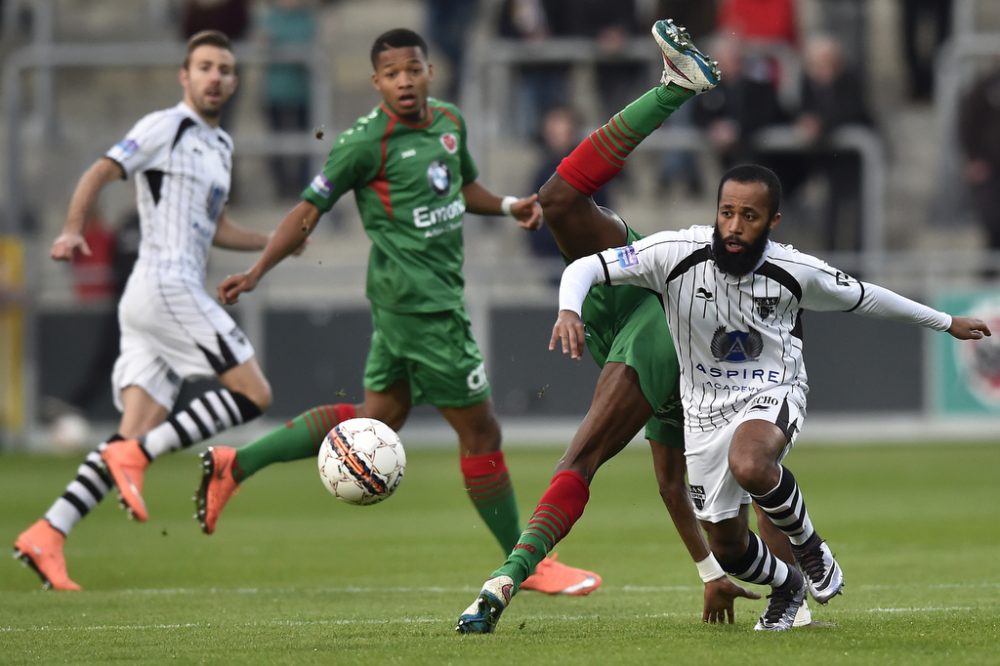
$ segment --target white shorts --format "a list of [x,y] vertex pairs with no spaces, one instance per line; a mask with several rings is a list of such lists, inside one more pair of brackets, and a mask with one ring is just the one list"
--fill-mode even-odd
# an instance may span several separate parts
[[781,386],[755,394],[732,421],[723,427],[707,432],[685,432],[685,452],[691,497],[698,520],[715,523],[738,516],[741,506],[751,502],[750,494],[740,486],[731,473],[728,459],[731,441],[738,427],[748,420],[764,420],[773,423],[785,433],[787,445],[779,457],[779,462],[785,457],[798,435],[805,417],[805,397],[800,388]]
[[121,349],[112,374],[113,399],[117,408],[122,411],[121,390],[132,385],[139,386],[169,411],[176,401],[183,380],[218,376],[254,357],[254,349],[230,315],[200,287],[178,281],[167,281],[139,269],[133,272],[119,304],[118,314],[121,331]]

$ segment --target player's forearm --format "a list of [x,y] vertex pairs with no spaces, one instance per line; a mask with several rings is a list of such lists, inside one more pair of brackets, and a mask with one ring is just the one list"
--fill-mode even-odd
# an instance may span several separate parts
[[319,210],[307,202],[302,202],[290,211],[271,235],[261,255],[249,271],[258,279],[296,250],[312,232],[316,225],[320,216]]
[[579,315],[582,311],[582,304],[591,287],[599,282],[604,276],[600,258],[597,254],[573,261],[563,272],[560,284],[559,297],[559,309],[572,311]]
[[465,200],[466,210],[471,213],[482,215],[502,215],[502,197],[495,195],[477,182],[473,182],[465,185],[462,189],[462,193]]
[[231,221],[227,217],[223,217],[218,226],[213,241],[213,246],[225,249],[241,251],[258,251],[265,248],[269,239],[268,235],[245,228]]
[[865,293],[854,312],[868,316],[924,326],[939,331],[946,331],[950,328],[952,321],[951,316],[922,304],[902,296],[882,287],[868,283],[861,283]]
[[121,176],[121,170],[116,164],[104,158],[100,158],[89,167],[81,176],[71,197],[62,234],[80,234],[83,230],[90,212],[94,207],[105,185],[116,178]]

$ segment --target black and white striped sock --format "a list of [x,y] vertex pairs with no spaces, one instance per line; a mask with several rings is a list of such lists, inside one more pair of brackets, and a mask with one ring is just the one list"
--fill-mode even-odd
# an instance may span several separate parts
[[45,518],[54,528],[67,535],[77,523],[85,517],[107,494],[113,485],[112,479],[105,471],[99,454],[107,443],[124,439],[119,435],[115,434],[88,454],[83,462],[78,468],[76,476],[68,485],[63,494],[54,502],[46,513]]
[[769,515],[773,524],[786,534],[793,545],[803,545],[815,532],[807,511],[803,497],[792,473],[786,468],[782,466],[780,479],[776,487],[763,496],[753,496],[758,505]]
[[142,441],[142,447],[152,461],[162,454],[191,446],[207,439],[224,430],[250,421],[262,413],[259,407],[243,394],[221,388],[208,391],[191,401],[186,407],[146,434]]
[[776,587],[785,583],[789,572],[788,565],[773,555],[761,539],[754,532],[749,532],[749,538],[747,551],[733,562],[720,561],[720,564],[726,572],[744,582],[771,586]]

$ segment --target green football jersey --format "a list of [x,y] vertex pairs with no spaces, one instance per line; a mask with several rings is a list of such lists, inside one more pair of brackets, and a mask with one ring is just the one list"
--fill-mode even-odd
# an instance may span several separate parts
[[353,190],[366,233],[372,242],[367,269],[366,295],[373,304],[398,312],[440,312],[463,306],[464,279],[462,268],[464,259],[463,220],[465,205],[461,187],[476,180],[479,173],[468,151],[465,121],[455,105],[429,98],[427,120],[419,126],[400,118],[383,103],[336,138],[323,170],[301,196],[326,213],[344,193]]

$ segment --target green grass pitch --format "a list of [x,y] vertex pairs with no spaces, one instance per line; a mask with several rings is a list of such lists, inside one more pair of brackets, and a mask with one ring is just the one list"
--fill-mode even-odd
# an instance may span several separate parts
[[[42,592],[33,573],[10,558],[0,565],[0,664],[176,662],[298,664],[459,664],[466,663],[571,664],[1000,664],[1000,446],[965,444],[906,446],[822,446],[801,444],[787,460],[802,485],[814,523],[831,544],[845,570],[847,589],[826,607],[813,606],[815,626],[782,634],[756,634],[751,628],[765,601],[739,601],[735,626],[701,624],[701,583],[658,498],[645,446],[632,446],[598,473],[585,516],[557,550],[564,561],[600,571],[605,585],[589,597],[568,598],[519,593],[492,636],[459,636],[454,622],[503,555],[463,494],[454,450],[410,447],[407,474],[396,496],[380,505],[356,508],[338,502],[321,487],[315,465],[305,462],[273,467],[251,480],[231,502],[213,537],[202,535],[192,517],[199,460],[189,453],[166,457],[150,469],[146,483],[149,524],[131,524],[113,502],[106,502],[78,527],[66,545],[70,574],[86,589],[81,593]],[[78,457],[0,455],[1,525],[9,548],[18,532],[41,514],[74,472]],[[512,447],[507,452],[524,520],[547,483],[560,449]]]

